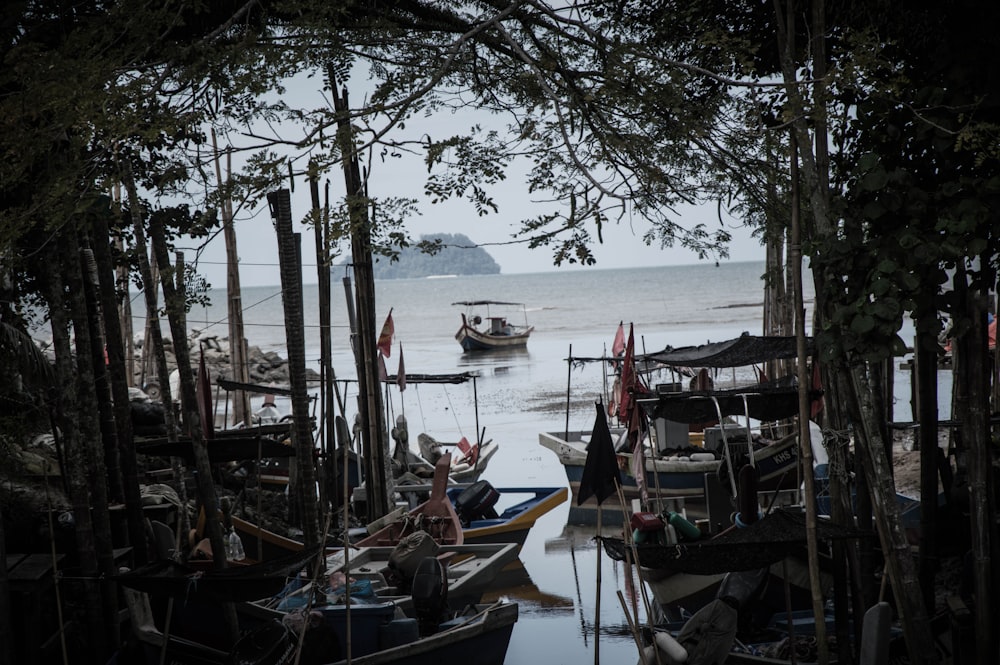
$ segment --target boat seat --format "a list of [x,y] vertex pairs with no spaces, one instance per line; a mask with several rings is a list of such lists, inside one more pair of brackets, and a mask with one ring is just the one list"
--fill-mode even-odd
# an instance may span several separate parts
[[457,443],[456,446],[462,454],[456,461],[460,461],[468,463],[470,466],[475,464],[478,456],[479,450],[478,444],[474,446],[470,444],[466,437],[463,436]]
[[163,634],[156,628],[148,596],[144,593],[124,586],[122,589],[129,614],[132,632],[143,642],[157,646],[163,646]]
[[174,533],[166,524],[158,520],[150,520],[153,537],[153,544],[156,554],[159,559],[172,559],[176,551]]
[[[218,662],[225,662],[228,654],[208,646],[195,643],[175,636],[165,637],[155,624],[153,614],[147,594],[127,587],[121,587],[130,617],[131,630],[140,643],[153,646],[158,649],[163,649],[164,643],[178,647],[190,646],[202,655],[218,658]],[[128,569],[121,569],[121,573]]]

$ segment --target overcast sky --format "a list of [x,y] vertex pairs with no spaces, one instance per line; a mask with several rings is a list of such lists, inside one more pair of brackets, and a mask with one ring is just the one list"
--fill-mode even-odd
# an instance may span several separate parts
[[[598,264],[589,268],[573,265],[553,266],[551,248],[528,249],[525,245],[509,245],[520,220],[553,210],[551,204],[533,201],[526,185],[526,171],[508,170],[506,182],[490,191],[499,205],[499,212],[480,217],[470,203],[459,201],[431,204],[422,192],[427,170],[418,156],[407,156],[400,159],[378,160],[370,165],[369,195],[376,198],[409,197],[418,200],[421,214],[407,220],[407,230],[412,237],[438,233],[462,233],[483,247],[501,267],[502,274],[546,272],[556,270],[609,269],[698,263],[696,255],[680,247],[665,249],[644,244],[641,237],[649,225],[641,219],[625,220],[603,230],[604,244],[591,247]],[[280,284],[276,236],[266,204],[256,210],[237,213],[237,247],[241,265],[240,278],[243,286],[267,286]],[[298,178],[291,196],[294,227],[301,235],[305,283],[314,283],[316,279],[313,230],[298,222],[308,213],[311,204],[308,184],[304,178]],[[429,133],[437,138],[461,132],[471,125],[496,123],[491,116],[470,113],[466,116],[445,112],[431,118],[412,119],[407,124],[407,134],[417,136]],[[216,288],[225,288],[225,245],[221,232],[203,250],[198,261],[199,272]],[[764,251],[759,242],[732,219],[725,222],[734,239],[730,247],[730,262],[764,261]],[[286,97],[306,108],[325,101],[315,91],[316,80],[310,79],[289,86]],[[715,205],[683,210],[681,222],[686,226],[702,222],[712,231],[720,226]],[[331,204],[344,196],[343,175],[339,171],[328,174]],[[195,253],[189,244],[185,252],[186,261],[194,261]]]

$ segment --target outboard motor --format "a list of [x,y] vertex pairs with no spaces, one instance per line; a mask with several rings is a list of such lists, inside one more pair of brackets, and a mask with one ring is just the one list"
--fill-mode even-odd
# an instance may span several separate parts
[[455,509],[464,525],[468,524],[477,519],[494,519],[499,516],[493,508],[499,499],[499,494],[487,480],[481,480],[474,483],[460,493],[455,501]]
[[430,534],[424,531],[417,531],[402,538],[389,556],[387,568],[385,570],[387,581],[392,581],[404,592],[410,588],[417,573],[425,558],[432,557],[438,553],[439,545]]
[[414,576],[411,589],[414,610],[418,623],[419,632],[422,637],[436,633],[447,609],[448,579],[444,566],[436,557],[425,557],[420,563]]

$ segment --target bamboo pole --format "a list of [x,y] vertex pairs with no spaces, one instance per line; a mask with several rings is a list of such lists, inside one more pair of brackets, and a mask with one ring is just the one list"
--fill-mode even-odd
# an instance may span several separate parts
[[[596,571],[595,584],[596,588],[595,601],[595,640],[594,665],[599,665],[600,659],[600,630],[602,575],[601,555],[602,547],[598,539],[596,557]],[[603,524],[603,510],[601,504],[598,502],[597,513],[597,535],[601,535]]]
[[285,327],[294,428],[295,466],[298,476],[298,505],[301,510],[301,526],[306,546],[319,543],[318,504],[316,486],[316,475],[313,457],[314,448],[310,422],[309,405],[305,374],[305,345],[303,305],[302,301],[300,235],[292,232],[290,193],[286,188],[267,194],[278,240],[283,302],[285,313]]
[[792,188],[791,229],[788,264],[793,276],[795,311],[795,331],[797,354],[797,375],[799,390],[799,420],[800,456],[804,483],[807,547],[808,563],[819,663],[825,665],[829,662],[829,652],[826,637],[826,628],[819,568],[816,528],[816,512],[812,447],[808,423],[810,418],[809,381],[805,336],[805,313],[803,300],[801,268],[802,264],[800,218],[798,210],[799,203],[797,141],[793,132],[790,136],[791,150],[790,168]]
[[[242,383],[249,383],[249,375],[243,319],[243,314],[238,252],[231,198],[226,190],[231,172],[231,152],[227,152],[228,163],[227,180],[223,180],[216,134],[213,128],[212,133],[213,158],[219,194],[227,261],[227,308],[230,360],[231,367],[235,380]],[[241,422],[246,426],[250,425],[251,412],[247,393],[241,389],[233,392],[234,405],[233,414],[233,424]]]
[[[374,280],[372,264],[372,221],[368,209],[367,198],[353,142],[353,131],[348,116],[349,107],[347,92],[345,88],[339,95],[334,89],[334,106],[338,116],[338,139],[344,157],[342,161],[350,218],[352,260],[356,279],[356,298],[358,309],[358,335],[356,339],[361,352],[356,349],[358,363],[359,403],[363,426],[363,443],[365,454],[368,517],[370,521],[389,513],[389,487],[387,431],[383,421],[378,376],[376,341]],[[336,87],[336,74],[331,68],[329,72],[331,87]]]
[[564,441],[569,441],[569,428],[571,389],[572,363],[572,343],[569,347],[567,362],[567,388],[566,411],[565,422]]

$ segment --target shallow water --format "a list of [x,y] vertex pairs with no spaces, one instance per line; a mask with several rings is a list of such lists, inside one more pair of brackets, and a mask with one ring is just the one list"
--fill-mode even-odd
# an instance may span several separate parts
[[[538,444],[539,431],[590,430],[594,420],[594,401],[603,397],[607,383],[599,362],[571,369],[567,357],[599,357],[610,349],[618,323],[633,324],[637,352],[726,340],[745,332],[760,335],[763,297],[762,262],[619,270],[583,270],[535,274],[383,281],[376,283],[377,327],[392,308],[396,337],[386,365],[390,374],[396,372],[402,347],[407,373],[444,373],[477,370],[477,381],[462,385],[409,385],[401,394],[394,385],[388,391],[388,417],[393,420],[402,413],[408,419],[411,446],[416,448],[416,434],[425,431],[441,441],[454,441],[463,435],[473,440],[479,431],[501,444],[484,477],[497,487],[566,486],[566,477],[555,455]],[[523,574],[495,593],[519,602],[520,612],[506,660],[507,664],[591,662],[597,647],[605,663],[634,663],[638,656],[618,594],[620,589],[629,608],[644,622],[643,599],[622,569],[595,548],[594,528],[568,525],[570,505],[568,501],[538,521],[522,550]],[[472,298],[525,302],[528,322],[536,328],[525,351],[466,355],[454,339],[462,310],[451,303]],[[258,287],[243,290],[247,336],[251,344],[284,354],[284,321],[279,288]],[[332,301],[335,372],[350,404],[356,394],[343,287],[335,280]],[[191,312],[188,327],[226,337],[224,292],[214,292],[212,308]],[[318,323],[316,286],[305,286],[307,356],[318,370]],[[909,419],[906,375],[897,371],[897,420]]]

